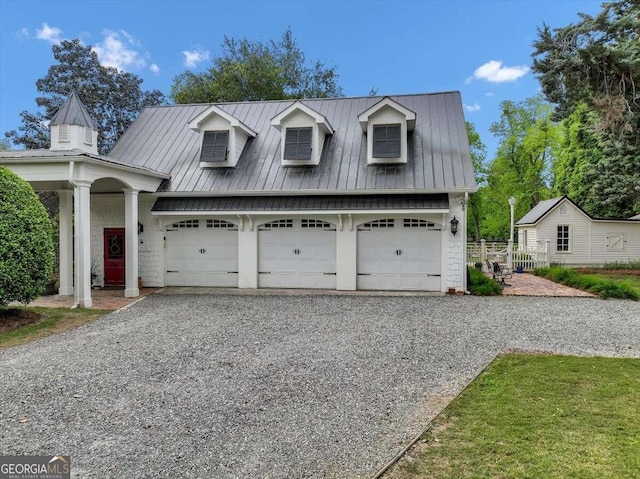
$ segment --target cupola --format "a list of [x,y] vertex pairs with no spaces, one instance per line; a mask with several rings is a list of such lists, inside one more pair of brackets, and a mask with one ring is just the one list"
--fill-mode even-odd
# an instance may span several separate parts
[[89,113],[86,108],[82,103],[76,93],[72,93],[67,100],[51,120],[49,124],[51,135],[51,143],[50,150],[55,151],[64,151],[77,149],[90,154],[98,155],[97,141],[98,133]]

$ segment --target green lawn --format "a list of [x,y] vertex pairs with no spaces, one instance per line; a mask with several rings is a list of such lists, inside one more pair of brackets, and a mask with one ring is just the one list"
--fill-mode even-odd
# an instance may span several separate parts
[[631,288],[635,290],[640,297],[640,275],[636,274],[621,274],[599,273],[595,274],[591,273],[588,275],[592,276],[599,277],[598,278],[611,280],[618,283],[624,283],[628,284]]
[[640,300],[640,275],[635,272],[626,272],[601,270],[564,268],[557,266],[552,267],[536,268],[532,273],[560,283],[597,294],[604,299],[609,298]]
[[387,479],[448,478],[538,478],[615,479],[640,477],[640,359],[581,358],[575,357],[508,354],[499,357],[455,400],[434,421],[432,427],[411,452],[383,477]]
[[[4,349],[29,342],[49,335],[75,328],[92,321],[113,311],[101,310],[33,307],[19,307],[17,308],[0,309],[0,349]],[[20,327],[8,327],[9,323]],[[20,323],[28,323],[23,325]]]

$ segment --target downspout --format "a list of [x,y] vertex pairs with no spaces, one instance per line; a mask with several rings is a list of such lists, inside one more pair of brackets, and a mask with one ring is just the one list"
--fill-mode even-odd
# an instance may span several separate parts
[[[77,253],[76,249],[77,241],[75,240],[78,236],[77,228],[78,228],[77,222],[74,221],[73,231],[74,235],[74,248],[73,249],[74,259],[73,263],[74,267],[74,271],[73,275],[74,281],[74,303],[69,309],[75,309],[78,307],[78,303],[77,284],[78,280],[76,272],[76,264],[75,258],[77,258]],[[72,159],[69,163],[69,177],[68,181],[74,190],[74,202],[76,199],[76,194],[77,184],[74,179],[75,163]]]

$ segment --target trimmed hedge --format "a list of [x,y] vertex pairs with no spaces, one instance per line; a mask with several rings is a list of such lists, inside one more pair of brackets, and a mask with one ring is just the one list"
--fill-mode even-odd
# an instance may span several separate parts
[[469,268],[470,281],[469,290],[473,295],[482,296],[490,296],[502,294],[502,287],[494,280],[488,277],[481,271],[474,268]]
[[558,267],[548,267],[546,268],[538,268],[533,271],[535,275],[544,277],[553,281],[596,294],[605,299],[610,298],[640,300],[640,295],[633,288],[626,284],[588,274],[582,274],[573,269]]
[[10,302],[15,301],[27,304],[38,296],[49,279],[53,268],[53,248],[51,224],[46,211],[38,197],[29,184],[5,168],[0,167],[0,308],[5,306]]

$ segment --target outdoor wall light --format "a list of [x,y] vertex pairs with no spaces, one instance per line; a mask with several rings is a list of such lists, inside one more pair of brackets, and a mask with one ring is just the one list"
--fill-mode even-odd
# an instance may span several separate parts
[[452,220],[450,222],[451,228],[451,232],[454,236],[457,234],[458,228],[459,220],[454,216]]

